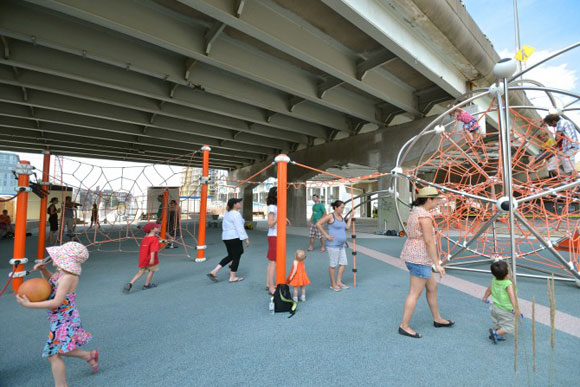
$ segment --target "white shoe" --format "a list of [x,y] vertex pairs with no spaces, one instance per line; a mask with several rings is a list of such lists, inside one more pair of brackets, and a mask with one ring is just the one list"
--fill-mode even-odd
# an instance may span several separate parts
[[296,302],[298,302],[298,297],[293,297],[293,300]]
[[307,301],[306,300],[306,296],[305,295],[301,295],[300,300],[303,302]]

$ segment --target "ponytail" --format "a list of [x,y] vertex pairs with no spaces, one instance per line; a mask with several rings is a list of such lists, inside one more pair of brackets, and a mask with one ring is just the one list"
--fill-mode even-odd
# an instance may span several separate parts
[[331,202],[331,208],[332,206],[333,210],[335,210],[343,204],[344,204],[344,202],[340,200],[335,200],[332,204]]
[[414,200],[411,204],[412,207],[420,206],[426,203],[428,199],[429,198],[423,197],[422,198],[418,198]]

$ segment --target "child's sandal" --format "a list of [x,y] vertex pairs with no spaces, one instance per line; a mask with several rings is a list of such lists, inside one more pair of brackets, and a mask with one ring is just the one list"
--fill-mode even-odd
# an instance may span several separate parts
[[[94,351],[90,351],[90,359],[86,362],[91,366],[92,370],[91,369],[91,374],[94,374],[98,372],[99,366],[99,351],[97,350],[92,350]],[[94,365],[93,365],[90,363],[94,361],[95,362]]]

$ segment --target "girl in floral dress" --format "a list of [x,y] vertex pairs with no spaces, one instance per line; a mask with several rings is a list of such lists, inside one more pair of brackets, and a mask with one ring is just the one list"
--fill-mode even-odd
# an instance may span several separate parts
[[61,246],[55,246],[46,248],[57,270],[53,275],[46,268],[44,262],[35,265],[34,270],[40,270],[43,277],[48,280],[52,287],[52,291],[47,301],[32,302],[25,296],[16,296],[18,302],[25,307],[38,309],[47,308],[50,325],[48,340],[44,348],[42,356],[47,357],[51,365],[55,386],[60,387],[67,386],[66,379],[66,367],[62,356],[69,357],[76,357],[84,360],[90,365],[93,374],[98,371],[99,354],[98,350],[88,351],[81,350],[78,348],[91,340],[92,335],[83,329],[78,311],[76,307],[76,290],[81,272],[81,264],[85,262],[89,256],[88,250],[82,244],[75,242],[69,242]]

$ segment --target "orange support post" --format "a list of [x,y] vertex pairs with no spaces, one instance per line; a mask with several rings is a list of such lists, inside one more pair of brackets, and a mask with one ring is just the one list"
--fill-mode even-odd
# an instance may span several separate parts
[[[12,288],[15,293],[23,282],[23,278],[26,274],[24,265],[29,261],[25,257],[26,228],[27,222],[28,191],[30,191],[29,182],[29,177],[32,172],[32,167],[28,161],[20,161],[16,169],[18,176],[18,190],[14,241],[13,258],[10,262],[13,267],[13,274]],[[15,265],[16,261],[20,261],[18,265]]]
[[286,235],[287,213],[287,166],[291,159],[286,154],[280,154],[274,159],[278,166],[277,211],[277,228],[276,281],[277,284],[281,284],[286,283]]
[[47,211],[49,189],[48,188],[49,181],[50,159],[50,152],[47,150],[43,152],[44,156],[43,164],[42,185],[42,190],[45,196],[41,200],[40,204],[39,225],[38,245],[37,256],[37,263],[43,260],[45,256],[46,223]]
[[[164,241],[166,240],[167,234],[167,212],[169,197],[169,193],[167,189],[166,189],[163,194],[162,211],[161,228],[160,235],[160,239]],[[160,245],[160,247],[164,247],[166,245],[163,241]]]
[[196,262],[203,262],[207,259],[205,258],[206,240],[206,223],[207,201],[209,177],[209,153],[211,150],[210,146],[205,145],[200,149],[203,151],[203,155],[202,176],[200,180],[201,186],[200,214],[198,238],[197,255]]

